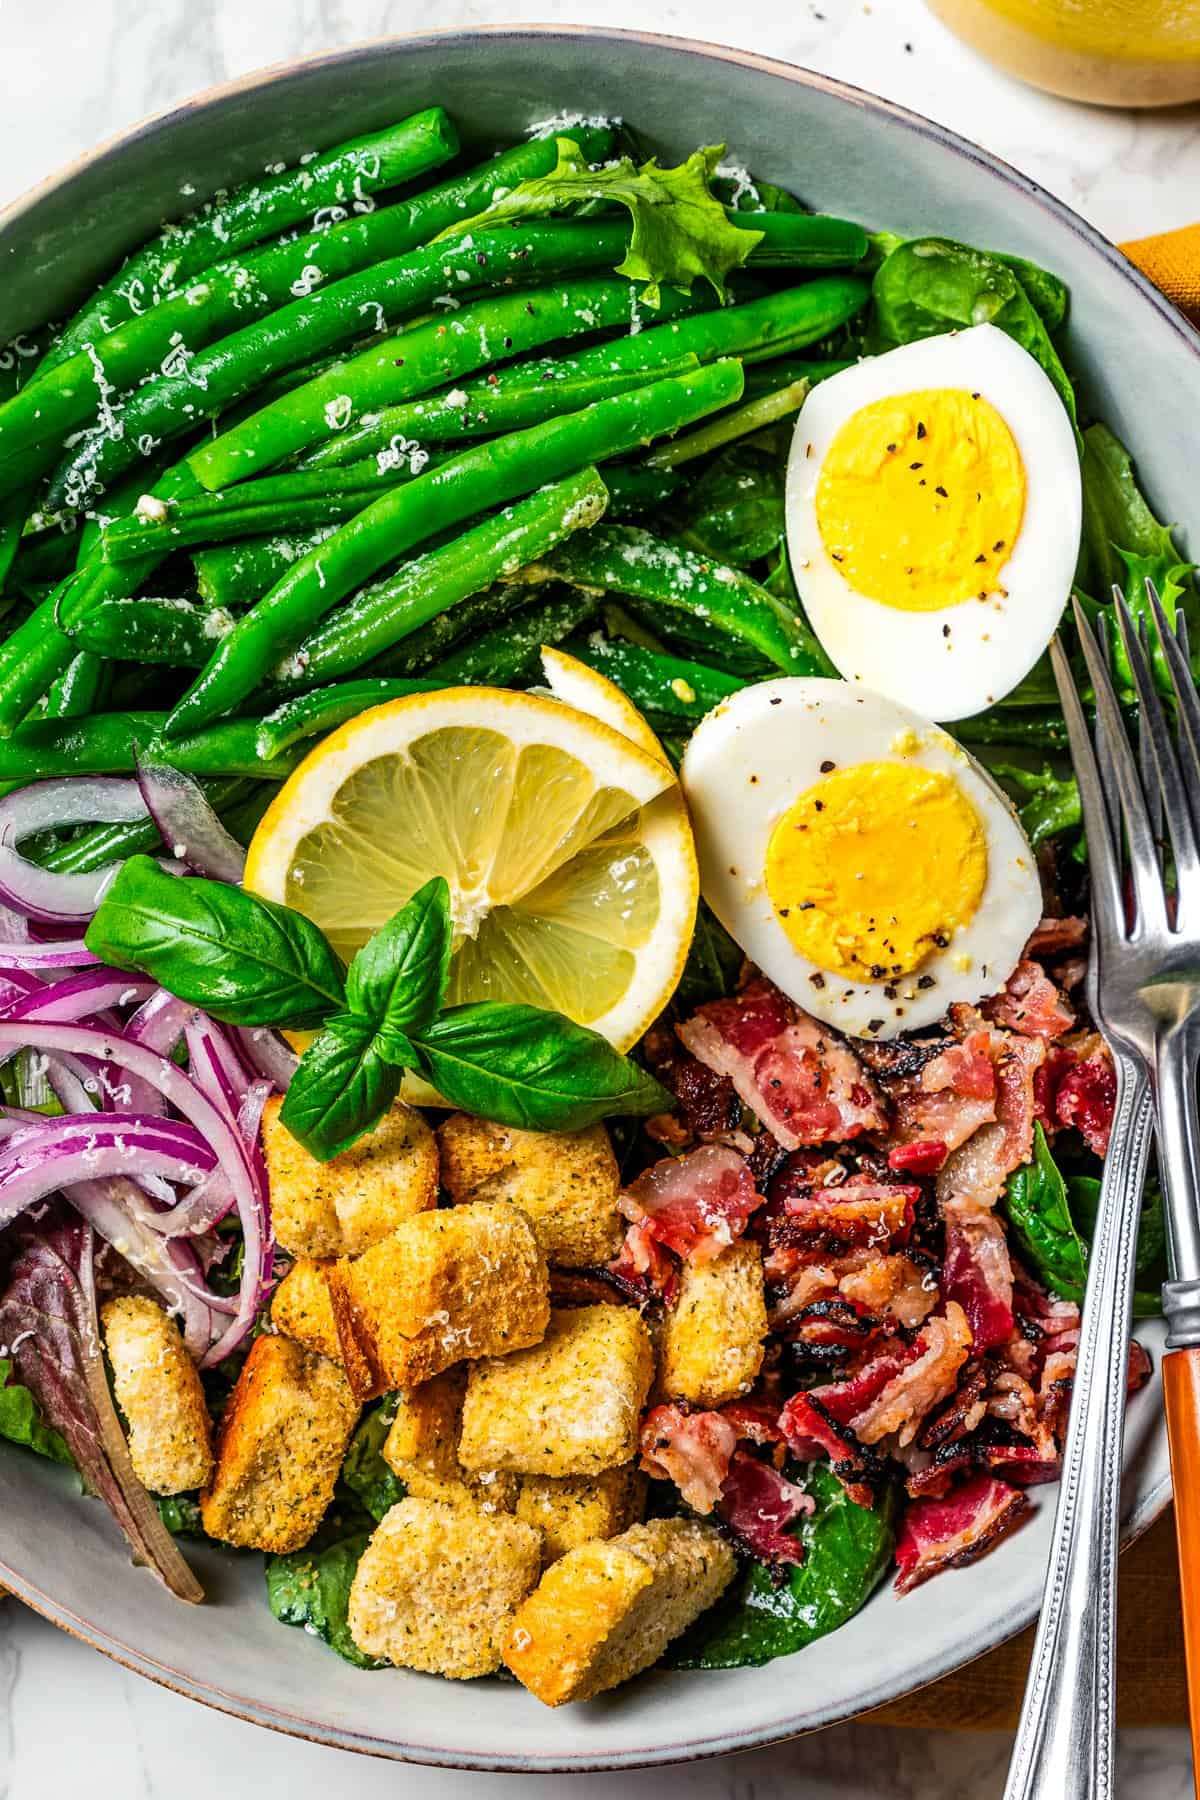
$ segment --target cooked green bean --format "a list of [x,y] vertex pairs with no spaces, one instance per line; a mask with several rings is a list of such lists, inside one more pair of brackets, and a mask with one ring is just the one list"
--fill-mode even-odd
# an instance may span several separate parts
[[966,744],[1028,746],[1062,749],[1067,747],[1066,727],[1061,712],[1051,708],[1031,708],[988,712],[953,724],[953,734]]
[[410,633],[372,663],[364,673],[375,676],[412,676],[424,673],[443,659],[451,650],[483,629],[491,629],[532,602],[531,595],[540,600],[555,586],[561,596],[561,585],[549,583],[540,588],[509,583],[495,585],[465,599],[429,620],[427,624]]
[[21,540],[10,572],[8,585],[22,590],[58,582],[76,566],[81,537],[77,530],[66,530],[51,526],[46,529],[26,534]]
[[75,720],[30,720],[0,743],[0,783],[25,782],[56,776],[135,773],[135,750],[152,759],[167,761],[184,772],[200,776],[249,776],[272,780],[284,779],[300,758],[294,750],[266,761],[260,757],[255,746],[258,721],[250,717],[232,720],[167,741],[161,734],[166,715],[160,712],[97,713]]
[[781,388],[766,392],[756,399],[729,412],[650,454],[646,460],[650,467],[675,468],[730,443],[764,429],[799,411],[810,389],[810,384],[806,376]]
[[78,644],[102,658],[185,667],[201,667],[208,659],[216,642],[232,628],[233,616],[221,608],[200,607],[182,596],[153,597],[143,595],[133,599],[106,599],[90,609],[71,634]]
[[415,544],[490,507],[502,505],[591,464],[624,454],[737,400],[742,390],[741,365],[728,360],[603,400],[577,413],[469,448],[442,465],[385,494],[299,563],[249,612],[241,617],[199,678],[169,716],[168,735],[193,730],[239,705],[337,602]]
[[[869,298],[869,284],[856,276],[824,277],[743,304],[696,313],[564,357],[519,363],[422,400],[411,401],[362,415],[357,426],[317,444],[305,457],[306,467],[341,463],[411,438],[421,443],[519,428],[601,397],[600,384],[669,373],[681,357],[692,355],[704,363],[729,354],[750,363],[816,341],[857,313]],[[771,388],[793,378],[784,371]]]
[[385,189],[415,178],[456,155],[460,143],[453,122],[439,106],[416,114],[381,131],[344,143],[287,169],[280,169],[217,197],[191,218],[171,225],[130,257],[70,322],[44,362],[42,373],[61,363],[76,350],[151,307],[191,277],[253,244],[328,211],[343,219],[354,205]]
[[0,403],[5,402],[22,389],[42,366],[46,350],[53,334],[53,327],[46,326],[34,332],[20,333],[0,350]]
[[49,719],[65,719],[83,717],[97,709],[102,704],[109,685],[109,668],[105,661],[84,648],[75,655],[49,689],[42,717]]
[[597,593],[614,592],[698,617],[752,648],[787,674],[826,674],[830,669],[813,635],[788,607],[744,572],[634,527],[604,525],[565,543],[528,573],[535,578],[548,574]]
[[570,640],[564,647],[572,654],[611,679],[641,711],[697,724],[714,706],[745,685],[738,677],[696,662],[659,653],[631,643],[583,638]]
[[416,693],[434,691],[443,685],[440,681],[427,679],[392,679],[377,677],[318,688],[286,701],[258,722],[256,746],[261,757],[270,758],[296,744],[320,735],[377,704]]
[[769,361],[757,363],[753,368],[747,368],[746,383],[746,400],[753,400],[794,382],[805,380],[812,386],[852,366],[847,360],[810,360],[798,357],[780,356]]
[[[342,432],[357,417],[414,396],[488,364],[511,359],[549,342],[604,329],[627,328],[641,319],[637,289],[623,278],[605,276],[579,279],[478,299],[448,317],[435,319],[370,347],[367,351],[275,401],[238,426],[192,453],[189,464],[200,483],[211,492],[259,474],[285,458]],[[674,315],[703,304],[675,294],[665,298],[664,311]],[[625,229],[617,223],[589,221],[581,233],[580,247],[594,240],[597,224],[609,232]],[[461,241],[472,246],[483,244],[482,232]]]
[[327,524],[294,534],[276,533],[196,550],[192,557],[199,594],[210,605],[239,608],[260,598],[300,557],[332,535],[337,525]]
[[648,511],[658,508],[676,496],[685,485],[684,478],[673,471],[647,467],[643,464],[621,463],[606,466],[604,476],[610,497],[606,516],[609,522],[622,522],[639,517]]
[[727,207],[727,215],[734,224],[760,232],[761,238],[750,260],[783,267],[828,268],[852,267],[864,259],[870,246],[867,236],[861,225],[827,215],[783,212],[745,211]]
[[439,686],[484,684],[500,686],[541,679],[540,647],[560,643],[595,616],[599,607],[595,596],[559,589],[546,599],[521,610],[481,636],[474,638],[436,663],[428,671],[429,678]]
[[[100,824],[87,827],[83,831],[53,845],[35,859],[43,866],[56,872],[71,873],[90,872],[109,863],[135,854],[154,851],[162,844],[159,830],[151,818],[115,824]],[[255,786],[243,778],[209,781],[203,784],[208,801],[218,813],[249,797]]]
[[[63,361],[37,381],[37,391],[0,408],[0,465],[37,445],[44,448],[36,462],[49,468],[66,433],[102,414],[113,396],[167,362],[183,368],[188,354],[249,325],[268,312],[373,265],[408,254],[450,221],[485,205],[497,186],[522,178],[520,171],[531,163],[549,163],[551,150],[544,142],[534,142],[415,197],[243,257],[221,262],[199,281],[133,317]],[[363,302],[357,330],[362,331],[381,316],[370,300]]]
[[[527,280],[596,266],[629,237],[621,221],[537,222],[514,228],[498,227],[461,240],[422,247],[334,282],[219,340],[138,387],[75,446],[54,471],[48,487],[48,505],[76,507],[135,463],[148,445],[177,438],[231,405],[277,371],[310,361],[316,353],[362,337],[365,318],[382,328],[468,286],[503,285],[517,271]],[[28,474],[28,459],[13,455],[0,468],[0,493]],[[327,399],[336,409],[341,398],[336,368],[301,391],[325,384]],[[221,486],[234,475],[211,476],[212,461],[196,459],[206,487]],[[390,338],[373,353],[403,359],[408,344]],[[259,414],[209,446],[240,439]],[[634,288],[622,281],[626,296],[625,320],[629,319]],[[258,473],[265,461],[254,467],[242,462],[238,474]],[[444,334],[453,329],[453,318],[439,326]],[[319,420],[324,431],[335,428],[331,421]]]
[[324,681],[362,667],[435,617],[492,585],[499,577],[547,554],[571,532],[593,525],[604,513],[608,497],[606,485],[594,468],[588,468],[501,510],[445,544],[401,565],[397,571],[359,593],[325,619],[274,674],[278,681]]

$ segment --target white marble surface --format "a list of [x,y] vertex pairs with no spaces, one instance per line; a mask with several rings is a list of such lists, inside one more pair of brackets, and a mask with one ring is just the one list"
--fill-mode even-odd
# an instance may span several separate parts
[[[299,54],[409,30],[528,19],[636,26],[759,49],[875,89],[954,127],[1021,167],[1118,239],[1183,224],[1200,213],[1200,108],[1167,115],[1100,113],[1048,99],[1013,85],[959,48],[916,0],[722,0],[430,0],[420,9],[382,0],[0,0],[0,204],[95,141],[205,86]],[[311,1800],[342,1788],[365,1800],[403,1791],[415,1800],[517,1799],[528,1787],[522,1779],[400,1769],[268,1734],[192,1705],[104,1661],[8,1601],[0,1609],[0,1800],[70,1800],[85,1793],[134,1800],[207,1800],[218,1791],[234,1800],[268,1791]],[[847,1726],[769,1751],[644,1776],[543,1777],[541,1792],[578,1800],[829,1800],[999,1800],[1008,1745],[1003,1734],[930,1734]],[[1122,1800],[1184,1800],[1192,1791],[1185,1732],[1123,1733],[1119,1790]]]

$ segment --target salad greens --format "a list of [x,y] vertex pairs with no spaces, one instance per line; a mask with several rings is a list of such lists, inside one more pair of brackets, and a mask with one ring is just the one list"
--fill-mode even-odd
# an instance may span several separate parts
[[24,1445],[41,1455],[62,1463],[73,1465],[74,1460],[64,1438],[58,1431],[43,1424],[32,1391],[14,1379],[14,1364],[11,1357],[0,1357],[0,1436],[12,1442]]
[[396,1396],[388,1395],[364,1415],[352,1438],[341,1470],[341,1480],[375,1521],[381,1520],[391,1506],[405,1496],[405,1484],[394,1474],[383,1458],[382,1448],[396,1412]]
[[388,1665],[359,1651],[348,1626],[349,1593],[355,1572],[376,1521],[349,1493],[337,1493],[319,1528],[305,1547],[289,1554],[267,1556],[266,1569],[267,1602],[274,1617],[284,1624],[298,1626],[322,1640],[337,1654],[360,1669],[377,1669]]

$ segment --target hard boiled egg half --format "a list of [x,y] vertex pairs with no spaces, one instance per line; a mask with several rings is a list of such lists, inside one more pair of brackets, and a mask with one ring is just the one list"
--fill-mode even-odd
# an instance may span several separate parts
[[1008,801],[988,776],[946,732],[908,708],[859,686],[818,678],[782,678],[745,688],[711,711],[693,735],[681,764],[681,780],[694,822],[703,896],[747,955],[804,1010],[850,1034],[884,1039],[941,1018],[953,1002],[973,1003],[1004,985],[1041,914],[1041,893],[1034,857]]
[[797,419],[787,477],[787,537],[794,578],[814,631],[840,673],[942,721],[981,713],[1017,686],[1045,650],[1069,596],[1081,534],[1081,479],[1073,429],[1058,394],[1037,361],[998,328],[986,324],[900,347],[835,375],[812,390]]

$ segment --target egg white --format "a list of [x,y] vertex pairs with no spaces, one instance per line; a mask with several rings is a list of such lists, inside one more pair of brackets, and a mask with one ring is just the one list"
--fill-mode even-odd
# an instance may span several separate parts
[[[941,1018],[953,1002],[973,1003],[1004,986],[1041,914],[1040,885],[1034,855],[1004,794],[964,749],[928,719],[876,693],[832,679],[783,677],[743,689],[707,714],[688,744],[679,772],[695,830],[703,896],[746,955],[807,1012],[851,1035],[886,1039]],[[955,781],[978,815],[987,846],[987,877],[974,918],[913,974],[895,979],[895,998],[884,997],[885,982],[856,982],[821,968],[797,952],[776,915],[765,882],[768,846],[775,826],[797,797],[822,779],[824,761],[841,768],[864,762],[892,762],[936,771]],[[932,986],[918,987],[920,977],[932,977]]]
[[[846,677],[915,708],[931,719],[950,721],[981,713],[1017,686],[1047,647],[1069,596],[1080,542],[1082,497],[1078,455],[1072,426],[1057,392],[1036,360],[997,327],[986,324],[905,345],[839,373],[815,387],[799,413],[789,459],[786,496],[788,546],[795,581],[813,629],[837,669]],[[837,432],[854,413],[880,399],[937,387],[965,389],[988,400],[1008,424],[1024,466],[1026,490],[1022,527],[998,578],[1005,592],[924,613],[890,607],[855,591],[826,551],[818,525],[814,498],[822,465]]]

